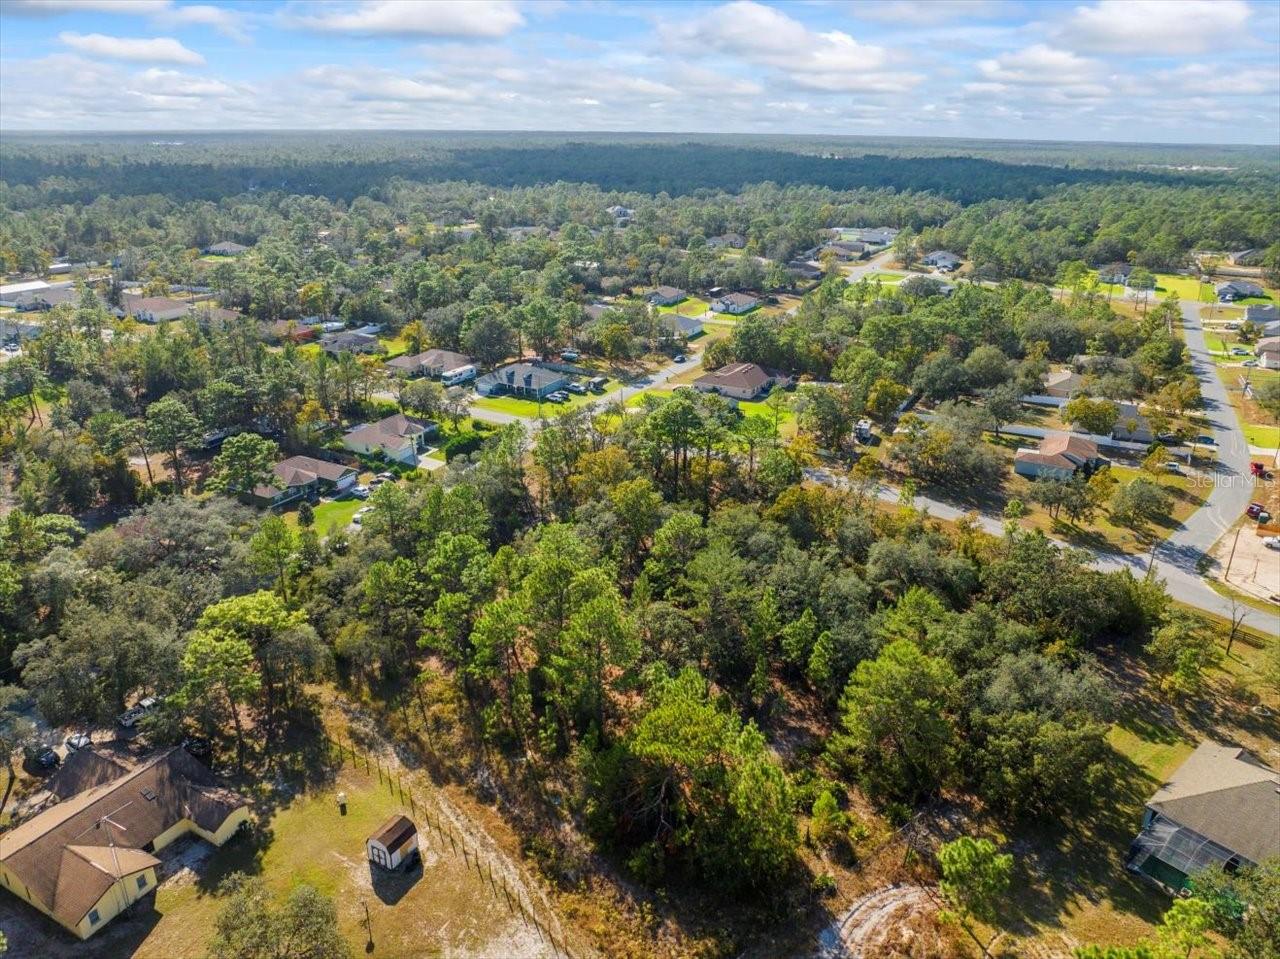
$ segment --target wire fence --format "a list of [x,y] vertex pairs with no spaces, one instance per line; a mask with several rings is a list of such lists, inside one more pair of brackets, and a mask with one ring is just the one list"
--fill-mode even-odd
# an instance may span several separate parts
[[555,956],[565,959],[580,959],[581,955],[572,953],[563,934],[557,940],[553,923],[540,920],[531,899],[527,904],[520,890],[510,887],[501,868],[495,872],[489,859],[463,836],[457,834],[448,823],[412,790],[412,784],[406,786],[401,772],[383,764],[379,758],[359,749],[352,743],[344,743],[326,735],[325,741],[341,766],[349,765],[355,771],[378,777],[379,785],[385,785],[390,796],[398,801],[401,807],[428,838],[434,829],[441,850],[461,854],[468,870],[474,869],[483,886],[496,898],[503,902],[511,915],[518,915],[524,924],[533,928],[543,942],[550,946]]

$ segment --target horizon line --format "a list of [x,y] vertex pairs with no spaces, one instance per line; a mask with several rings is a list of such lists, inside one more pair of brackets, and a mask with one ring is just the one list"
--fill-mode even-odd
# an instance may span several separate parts
[[745,137],[765,139],[914,140],[945,142],[964,142],[1066,144],[1087,146],[1148,147],[1273,148],[1280,145],[1280,140],[1269,142],[1160,141],[974,136],[947,136],[916,134],[746,132],[742,131],[600,130],[509,129],[456,129],[400,127],[292,128],[288,129],[246,128],[202,129],[198,128],[100,129],[7,128],[0,124],[0,136],[151,136],[176,134],[189,136],[264,135],[358,135],[381,134],[493,135],[607,136],[624,137],[658,136],[673,137]]

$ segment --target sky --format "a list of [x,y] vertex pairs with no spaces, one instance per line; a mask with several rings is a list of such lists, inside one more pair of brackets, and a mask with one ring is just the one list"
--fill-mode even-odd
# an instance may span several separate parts
[[880,0],[682,2],[607,0],[260,0],[187,3],[180,0],[0,0],[0,130],[114,131],[288,129],[536,130],[898,135],[1169,142],[1280,144],[1280,0]]

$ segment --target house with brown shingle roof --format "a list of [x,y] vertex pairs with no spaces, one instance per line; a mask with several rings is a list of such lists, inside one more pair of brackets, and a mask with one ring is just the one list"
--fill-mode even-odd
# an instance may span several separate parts
[[121,303],[125,312],[140,322],[147,323],[156,323],[185,317],[191,311],[191,303],[166,297],[145,297],[127,293],[122,296]]
[[389,360],[384,364],[392,374],[407,376],[426,376],[439,377],[449,372],[474,363],[473,358],[465,354],[443,349],[431,349],[420,353],[402,355]]
[[179,837],[192,833],[220,847],[248,820],[249,810],[245,798],[220,786],[211,772],[178,746],[118,776],[57,803],[0,836],[0,885],[84,940],[98,931],[119,913],[155,890],[160,863],[155,854]]
[[775,386],[785,386],[791,383],[793,377],[778,371],[771,371],[753,363],[730,363],[718,369],[704,374],[696,379],[692,385],[699,391],[718,394],[736,400],[751,400],[768,392]]
[[647,299],[650,304],[658,306],[669,306],[680,302],[687,298],[687,293],[681,289],[669,286],[660,286],[647,295]]
[[256,505],[275,508],[303,497],[312,497],[324,492],[342,492],[354,485],[359,471],[349,466],[307,456],[298,455],[282,460],[273,467],[273,482],[256,487],[251,498]]
[[420,454],[428,448],[428,439],[436,434],[438,428],[435,422],[398,413],[373,423],[362,424],[347,432],[343,438],[343,444],[349,450],[367,455],[383,455],[388,459],[416,466]]
[[1132,843],[1126,863],[1127,868],[1154,881],[1175,894],[1186,888],[1189,876],[1209,868],[1232,871],[1280,856],[1280,774],[1240,747],[1204,740],[1146,803],[1142,831]]
[[1085,470],[1087,475],[1105,462],[1100,455],[1097,444],[1077,434],[1058,432],[1052,432],[1044,437],[1037,448],[1021,448],[1016,451],[1014,459],[1014,470],[1016,474],[1032,479],[1042,476],[1047,476],[1058,479],[1070,479],[1080,470]]

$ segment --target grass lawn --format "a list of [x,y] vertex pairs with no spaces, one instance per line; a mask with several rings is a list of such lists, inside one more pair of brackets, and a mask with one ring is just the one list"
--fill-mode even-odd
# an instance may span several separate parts
[[[1180,709],[1163,700],[1147,672],[1145,662],[1128,649],[1109,649],[1101,654],[1124,703],[1106,738],[1111,751],[1093,815],[1064,829],[1057,822],[1027,829],[1017,837],[1024,848],[1017,857],[1012,897],[1020,917],[1030,920],[1047,944],[1059,944],[1063,933],[1085,943],[1131,944],[1146,934],[1171,903],[1168,897],[1123,869],[1123,859],[1140,826],[1143,803],[1204,738],[1239,744],[1262,756],[1272,755],[1278,743],[1275,724],[1248,711],[1254,697],[1274,709],[1277,695],[1263,681],[1264,642],[1259,635],[1244,629],[1220,668],[1210,672],[1204,701]],[[1228,625],[1220,617],[1204,616],[1219,638],[1219,649],[1224,648]]]
[[1257,369],[1247,370],[1237,367],[1219,367],[1218,373],[1226,388],[1229,401],[1236,411],[1248,443],[1252,446],[1269,449],[1280,448],[1280,425],[1273,424],[1252,396],[1244,396],[1241,387],[1241,379],[1248,371],[1250,384],[1256,388],[1260,383],[1280,378],[1280,372]]
[[900,274],[881,272],[873,272],[864,277],[868,282],[873,284],[878,281],[886,285],[900,283],[909,277]]
[[[480,408],[527,418],[536,418],[540,415],[548,418],[566,410],[591,403],[600,401],[602,395],[594,393],[583,395],[569,393],[570,399],[568,403],[558,404],[551,402],[544,402],[540,404],[535,401],[511,396],[481,397],[476,400],[473,405]],[[607,393],[621,385],[619,381],[609,378],[604,386]]]
[[1251,446],[1270,449],[1280,448],[1280,426],[1269,426],[1254,424],[1245,424],[1243,428],[1247,441]]
[[[364,502],[354,497],[339,500],[324,501],[314,507],[314,527],[319,534],[326,535],[332,527],[343,530],[350,522],[352,517]],[[298,510],[296,506],[281,513],[282,518],[289,524],[294,526],[298,525]]]
[[393,338],[383,337],[379,337],[379,341],[383,346],[387,352],[383,359],[390,359],[407,353],[409,349],[409,345],[406,339],[401,334]]
[[696,297],[690,297],[672,306],[661,306],[656,309],[658,313],[676,313],[686,316],[700,316],[710,308],[709,301]]
[[[270,892],[280,897],[305,882],[332,897],[337,908],[340,931],[355,956],[366,951],[365,907],[367,906],[377,955],[537,955],[537,934],[509,912],[499,891],[496,895],[463,857],[416,817],[424,867],[408,874],[376,872],[366,860],[365,840],[390,816],[401,811],[401,805],[376,774],[347,765],[331,781],[312,784],[274,809],[266,810],[255,830],[211,854],[199,880],[162,886],[156,896],[157,921],[135,954],[141,957],[195,956],[205,954],[220,901],[216,882],[237,869],[261,876]],[[347,795],[347,815],[340,814],[334,798],[339,790]],[[420,795],[430,797],[429,790],[419,786]]]

